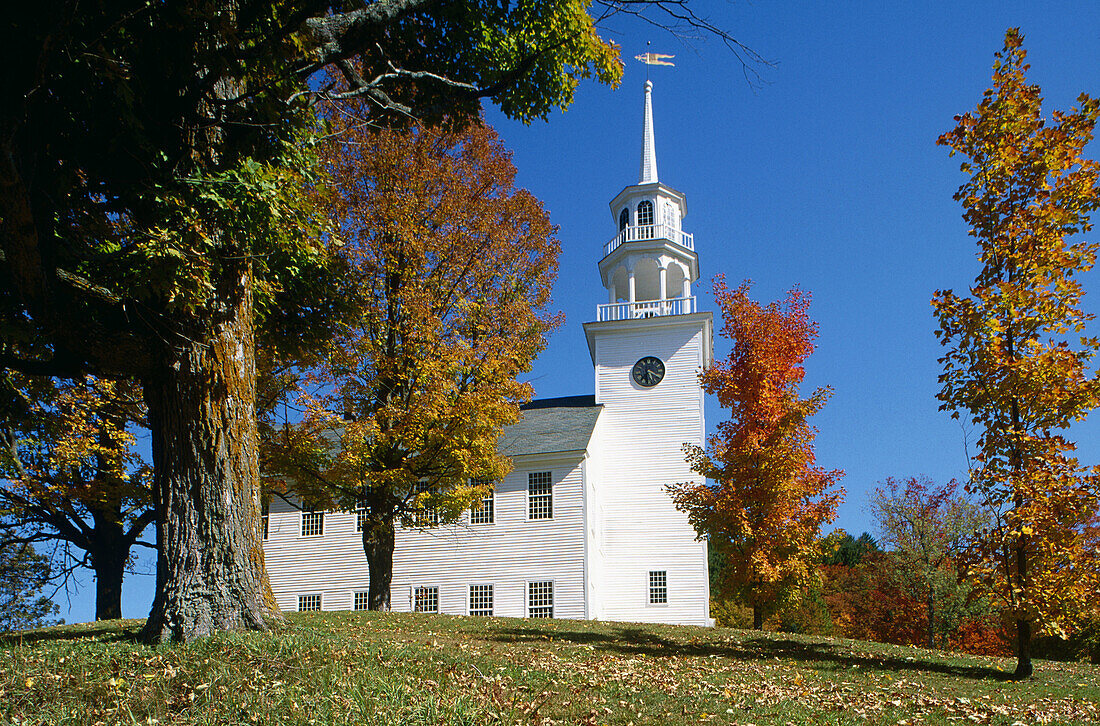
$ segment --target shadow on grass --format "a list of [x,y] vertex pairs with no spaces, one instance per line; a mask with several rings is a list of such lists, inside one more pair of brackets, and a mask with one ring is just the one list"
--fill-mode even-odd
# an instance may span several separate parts
[[810,664],[817,663],[849,668],[855,667],[896,672],[933,673],[977,680],[1012,681],[1013,674],[986,667],[951,663],[918,655],[907,658],[889,655],[862,654],[848,651],[837,644],[826,642],[809,642],[759,635],[747,635],[738,641],[720,642],[697,639],[678,641],[667,639],[645,629],[625,625],[614,628],[613,634],[576,631],[550,631],[534,628],[511,628],[487,634],[486,638],[507,643],[545,641],[550,637],[555,641],[563,641],[592,646],[597,650],[624,655],[643,655],[653,657],[719,657],[737,660],[768,660],[779,658]]
[[91,638],[101,642],[138,642],[141,623],[131,628],[121,625],[117,622],[104,621],[90,624],[66,625],[21,632],[9,633],[0,635],[0,646],[18,645],[57,641],[71,641]]

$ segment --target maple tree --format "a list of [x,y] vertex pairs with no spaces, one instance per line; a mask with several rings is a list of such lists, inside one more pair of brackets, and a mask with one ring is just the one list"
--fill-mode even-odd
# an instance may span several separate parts
[[[198,638],[219,629],[263,628],[279,615],[264,574],[258,477],[254,350],[257,331],[282,326],[285,344],[298,346],[333,322],[326,318],[321,224],[301,192],[313,181],[312,141],[317,133],[311,99],[368,97],[376,124],[406,124],[409,117],[467,119],[478,113],[480,98],[490,98],[512,117],[532,120],[569,104],[579,79],[591,77],[613,84],[622,72],[616,47],[599,38],[585,2],[440,3],[423,0],[381,0],[360,6],[326,0],[282,2],[195,0],[167,3],[121,0],[78,5],[26,4],[0,34],[0,274],[0,365],[25,373],[78,379],[85,374],[140,380],[149,412],[160,545],[159,584],[143,637],[151,641]],[[317,71],[335,65],[342,73],[338,85],[310,85]]]
[[946,631],[937,627],[937,602],[955,593],[957,578],[952,566],[956,556],[963,550],[985,520],[979,508],[959,495],[959,483],[954,479],[940,486],[925,477],[909,477],[902,480],[888,478],[870,493],[869,508],[879,527],[884,543],[889,546],[915,588],[923,591],[927,622],[924,644],[930,649],[935,647],[934,634]]
[[807,420],[822,408],[831,391],[820,387],[807,398],[799,398],[798,386],[805,376],[803,362],[811,354],[818,327],[808,317],[809,296],[795,287],[784,301],[761,305],[750,299],[748,281],[731,291],[719,275],[713,288],[723,319],[721,334],[733,343],[728,357],[707,368],[700,377],[703,388],[731,411],[730,419],[719,423],[717,433],[709,438],[707,447],[684,446],[692,470],[714,484],[679,484],[669,488],[679,510],[686,512],[697,533],[724,548],[728,559],[720,580],[725,591],[738,594],[754,608],[754,628],[761,629],[766,608],[773,607],[784,592],[792,592],[812,575],[817,536],[821,524],[833,519],[842,490],[836,485],[843,472],[816,466],[813,443],[816,431]]
[[470,485],[470,479],[500,480],[510,468],[510,461],[495,448],[503,426],[514,422],[532,389],[515,377],[528,369],[561,317],[547,313],[560,250],[547,214],[532,194],[514,187],[515,168],[495,133],[481,122],[453,131],[418,126],[403,132],[374,130],[346,108],[332,118],[333,140],[322,150],[330,178],[323,202],[343,241],[338,251],[348,267],[343,293],[355,309],[355,318],[340,330],[300,390],[304,421],[272,431],[266,460],[275,490],[288,489],[312,504],[362,510],[362,541],[369,569],[368,608],[388,609],[396,522],[429,526],[454,520],[485,494],[485,486]]
[[978,246],[981,268],[968,297],[943,289],[932,300],[945,352],[939,399],[954,418],[966,414],[981,431],[967,487],[991,511],[992,525],[983,528],[965,563],[974,579],[996,597],[1016,626],[1018,678],[1032,673],[1030,645],[1034,627],[1056,632],[1100,598],[1100,552],[1087,546],[1087,530],[1100,505],[1100,469],[1083,467],[1073,455],[1076,446],[1061,433],[1100,403],[1100,378],[1088,368],[1100,345],[1099,339],[1082,335],[1091,316],[1081,309],[1083,290],[1077,276],[1093,267],[1097,247],[1075,236],[1090,229],[1089,215],[1100,205],[1097,162],[1082,157],[1100,111],[1097,101],[1083,94],[1070,112],[1054,111],[1049,124],[1042,118],[1040,88],[1027,83],[1026,55],[1018,29],[1010,29],[994,65],[992,84],[975,111],[956,117],[957,125],[937,142],[966,157],[961,170],[970,176],[955,195]]
[[154,519],[151,471],[134,447],[133,427],[143,425],[146,417],[139,387],[132,381],[113,381],[91,378],[69,381],[32,377],[9,376],[5,381],[12,397],[0,419],[0,440],[5,445],[0,454],[0,507],[8,516],[0,530],[0,543],[14,547],[42,543],[58,544],[69,562],[55,574],[63,577],[76,566],[88,566],[96,575],[96,620],[121,618],[122,581],[134,545],[154,546],[139,539]]

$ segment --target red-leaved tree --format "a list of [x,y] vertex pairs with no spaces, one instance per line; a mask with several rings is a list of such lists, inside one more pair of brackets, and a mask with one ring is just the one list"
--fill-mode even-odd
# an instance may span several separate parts
[[761,629],[765,611],[775,606],[786,594],[795,593],[812,576],[815,544],[822,523],[832,521],[843,490],[836,485],[843,471],[827,471],[816,465],[813,444],[816,432],[807,419],[821,409],[832,391],[818,387],[808,398],[800,398],[798,388],[805,375],[803,362],[813,352],[818,327],[807,316],[810,297],[795,287],[784,301],[763,306],[749,298],[748,281],[731,291],[719,275],[713,288],[723,319],[722,335],[734,345],[727,359],[717,361],[700,375],[703,388],[731,411],[730,419],[719,424],[706,449],[691,444],[684,447],[693,470],[714,484],[681,484],[670,487],[678,509],[687,513],[696,531],[727,553],[727,563],[717,583],[726,594],[738,596],[754,608],[754,628]]

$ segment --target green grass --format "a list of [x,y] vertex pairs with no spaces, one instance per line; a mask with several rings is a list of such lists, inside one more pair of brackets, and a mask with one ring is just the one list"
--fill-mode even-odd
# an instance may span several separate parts
[[460,618],[447,616],[345,612],[288,614],[288,624],[270,633],[223,634],[186,646],[145,647],[132,640],[138,621],[56,627],[12,637],[0,644],[0,724],[404,724],[720,724],[1064,724],[1100,723],[1100,667],[1039,661],[1034,678],[1018,683],[1007,678],[1014,662],[854,641],[724,629],[565,621]]

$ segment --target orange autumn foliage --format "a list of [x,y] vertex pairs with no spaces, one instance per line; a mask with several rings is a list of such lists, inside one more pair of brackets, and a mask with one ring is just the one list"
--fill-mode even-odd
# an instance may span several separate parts
[[803,363],[813,350],[818,327],[808,319],[809,296],[795,288],[783,303],[761,305],[748,298],[749,282],[730,291],[720,275],[715,282],[715,296],[724,319],[721,334],[734,344],[728,358],[716,362],[701,374],[702,387],[732,413],[729,420],[720,422],[706,449],[691,445],[684,447],[693,470],[714,484],[681,484],[669,488],[679,509],[687,513],[696,531],[724,549],[728,560],[717,585],[729,595],[740,597],[754,608],[754,624],[759,628],[764,611],[812,577],[815,544],[821,524],[832,520],[842,491],[836,484],[842,471],[827,471],[816,465],[813,444],[816,431],[807,420],[823,406],[831,391],[819,387],[809,398],[799,398],[798,387],[805,374]]

